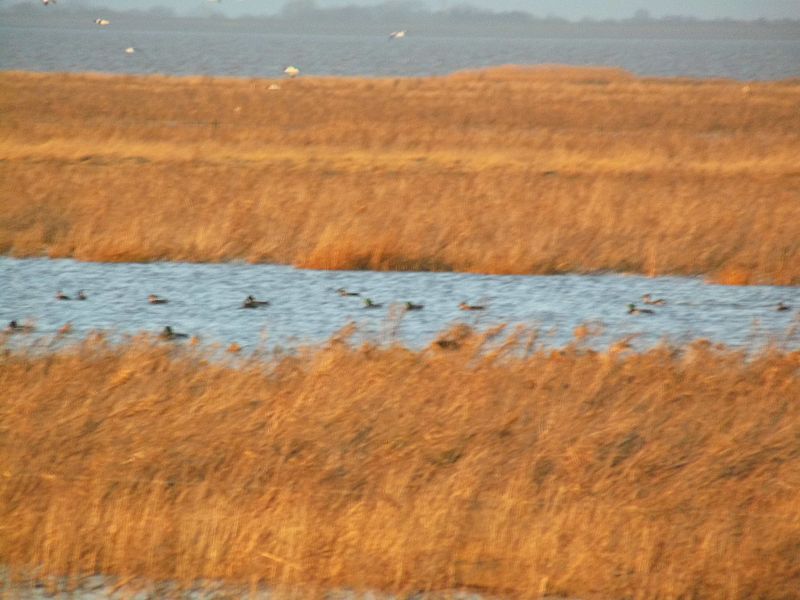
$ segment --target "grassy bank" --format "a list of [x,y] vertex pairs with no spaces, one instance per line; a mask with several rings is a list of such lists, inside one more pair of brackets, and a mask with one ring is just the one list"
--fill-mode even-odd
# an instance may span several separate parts
[[800,284],[800,82],[753,83],[675,79],[642,79],[609,69],[506,69],[426,79],[359,79],[301,78],[272,89],[266,80],[0,73],[0,252],[21,256],[45,254],[103,261],[179,260],[217,261],[241,258],[328,269],[427,269],[519,273],[609,270],[661,274],[705,274],[724,283]]
[[106,573],[123,579],[175,580],[187,584],[204,577],[246,587],[265,584],[312,593],[313,589],[441,590],[466,587],[518,598],[559,593],[582,598],[793,598],[800,587],[800,439],[800,354],[773,351],[746,362],[741,354],[699,342],[680,350],[661,348],[635,355],[618,348],[599,354],[573,347],[557,352],[534,349],[515,355],[525,344],[462,332],[457,350],[352,347],[338,341],[291,356],[262,357],[227,365],[207,362],[199,350],[174,348],[140,339],[120,348],[96,341],[43,357],[6,351],[0,361],[0,562],[20,573],[34,568],[38,575]]

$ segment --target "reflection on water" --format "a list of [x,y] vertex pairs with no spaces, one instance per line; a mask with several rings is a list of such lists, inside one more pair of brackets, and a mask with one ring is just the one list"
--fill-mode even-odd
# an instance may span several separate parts
[[[458,321],[484,327],[503,323],[540,328],[548,345],[561,346],[571,340],[575,326],[596,322],[604,327],[597,344],[609,343],[631,334],[640,348],[666,339],[679,344],[700,337],[731,345],[751,347],[773,338],[784,339],[792,324],[797,322],[800,288],[763,286],[735,287],[708,285],[700,279],[675,277],[650,278],[624,275],[500,276],[449,273],[422,273],[313,271],[275,265],[158,263],[142,264],[106,264],[61,260],[0,258],[0,319],[35,322],[37,335],[52,336],[66,323],[72,324],[71,338],[79,338],[96,329],[119,333],[160,332],[166,324],[210,343],[237,343],[246,349],[266,345],[296,346],[325,340],[349,322],[358,323],[361,337],[387,342],[395,333],[402,342],[417,348],[430,343],[440,331]],[[628,315],[627,304],[639,303],[646,292],[667,300],[666,306],[653,306],[654,315]],[[249,294],[271,305],[249,310],[240,307]],[[84,289],[89,299],[60,301],[54,297],[60,289],[72,297]],[[485,304],[487,310],[470,312],[458,310],[460,301]],[[424,304],[423,309],[405,313],[400,309],[405,301]],[[370,311],[363,307],[364,296],[384,305]],[[148,304],[149,293],[169,299],[167,304]],[[335,291],[340,288],[359,292],[362,296],[341,296]],[[780,312],[774,309],[782,300],[793,309]],[[392,313],[404,314],[399,323],[389,318]],[[795,334],[791,346],[800,346]]]

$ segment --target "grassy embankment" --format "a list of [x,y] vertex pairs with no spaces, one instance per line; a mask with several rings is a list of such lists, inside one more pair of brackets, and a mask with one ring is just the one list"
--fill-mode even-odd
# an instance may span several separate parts
[[761,83],[636,78],[612,69],[495,70],[440,78],[391,80],[301,78],[269,91],[269,81],[253,80],[2,73],[0,81],[0,252],[20,256],[43,254],[104,261],[176,260],[215,261],[239,258],[319,268],[431,269],[510,273],[544,273],[603,270],[707,275],[725,283],[800,284],[800,82]]
[[274,585],[304,596],[337,587],[399,591],[474,588],[511,597],[536,597],[542,592],[584,598],[795,598],[800,585],[800,354],[772,351],[746,362],[741,354],[699,342],[680,351],[662,348],[635,355],[616,349],[596,354],[574,346],[557,353],[534,349],[523,356],[510,351],[525,346],[474,334],[463,339],[459,350],[353,347],[337,342],[290,357],[262,357],[230,365],[206,362],[198,349],[181,350],[140,340],[118,349],[96,341],[46,356],[4,352],[0,364],[0,562],[20,573],[33,568],[38,576],[97,573],[119,576],[121,582],[171,580],[187,585],[200,578],[222,580],[233,586]]

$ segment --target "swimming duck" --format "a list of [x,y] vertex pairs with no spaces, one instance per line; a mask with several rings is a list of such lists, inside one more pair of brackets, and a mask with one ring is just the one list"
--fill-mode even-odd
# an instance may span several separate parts
[[177,339],[188,338],[188,334],[174,332],[170,326],[165,326],[161,333],[159,335],[160,338],[166,340],[173,340]]
[[424,308],[424,305],[420,304],[414,304],[413,302],[407,301],[405,303],[405,310],[407,311],[420,310]]
[[635,304],[630,303],[632,304],[628,304],[628,314],[637,315],[645,314],[650,315],[656,314],[653,310],[647,309],[640,309],[635,306]]
[[76,298],[77,300],[82,301],[87,300],[88,297],[83,290],[80,290],[77,295]]
[[71,299],[70,297],[66,295],[63,291],[59,290],[55,296],[56,299],[62,301],[66,301]]
[[373,302],[371,298],[365,298],[364,301],[364,308],[367,309],[373,309],[380,308],[383,306],[381,303],[377,303]]
[[35,328],[31,325],[26,325],[20,324],[15,320],[11,320],[5,329],[5,333],[28,333],[34,331]]
[[642,300],[645,304],[652,305],[665,305],[666,301],[663,299],[653,299],[651,294],[647,293],[642,296]]
[[168,303],[168,299],[162,298],[154,294],[149,294],[148,297],[148,302],[151,304],[164,304]]
[[247,309],[252,309],[257,308],[261,306],[269,306],[271,302],[267,301],[260,301],[255,299],[252,295],[248,295],[240,308]]
[[782,302],[779,302],[775,309],[775,310],[780,312],[784,311],[788,311],[792,309],[791,308],[790,306],[781,301]]
[[344,288],[338,288],[336,291],[339,295],[343,297],[354,296],[360,296],[360,293],[356,292],[352,292],[347,290]]
[[467,311],[476,311],[485,310],[485,306],[481,305],[470,305],[463,301],[458,305],[460,310]]

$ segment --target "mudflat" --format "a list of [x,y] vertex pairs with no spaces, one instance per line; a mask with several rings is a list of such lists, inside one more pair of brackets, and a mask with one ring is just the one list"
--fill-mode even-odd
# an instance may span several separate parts
[[434,78],[383,79],[309,78],[282,81],[189,77],[73,75],[6,72],[0,78],[0,252],[18,256],[43,255],[101,261],[220,261],[240,259],[326,269],[435,270],[530,274],[608,270],[652,274],[703,274],[720,283],[800,284],[800,81],[772,82],[639,78],[615,69],[507,67]]

